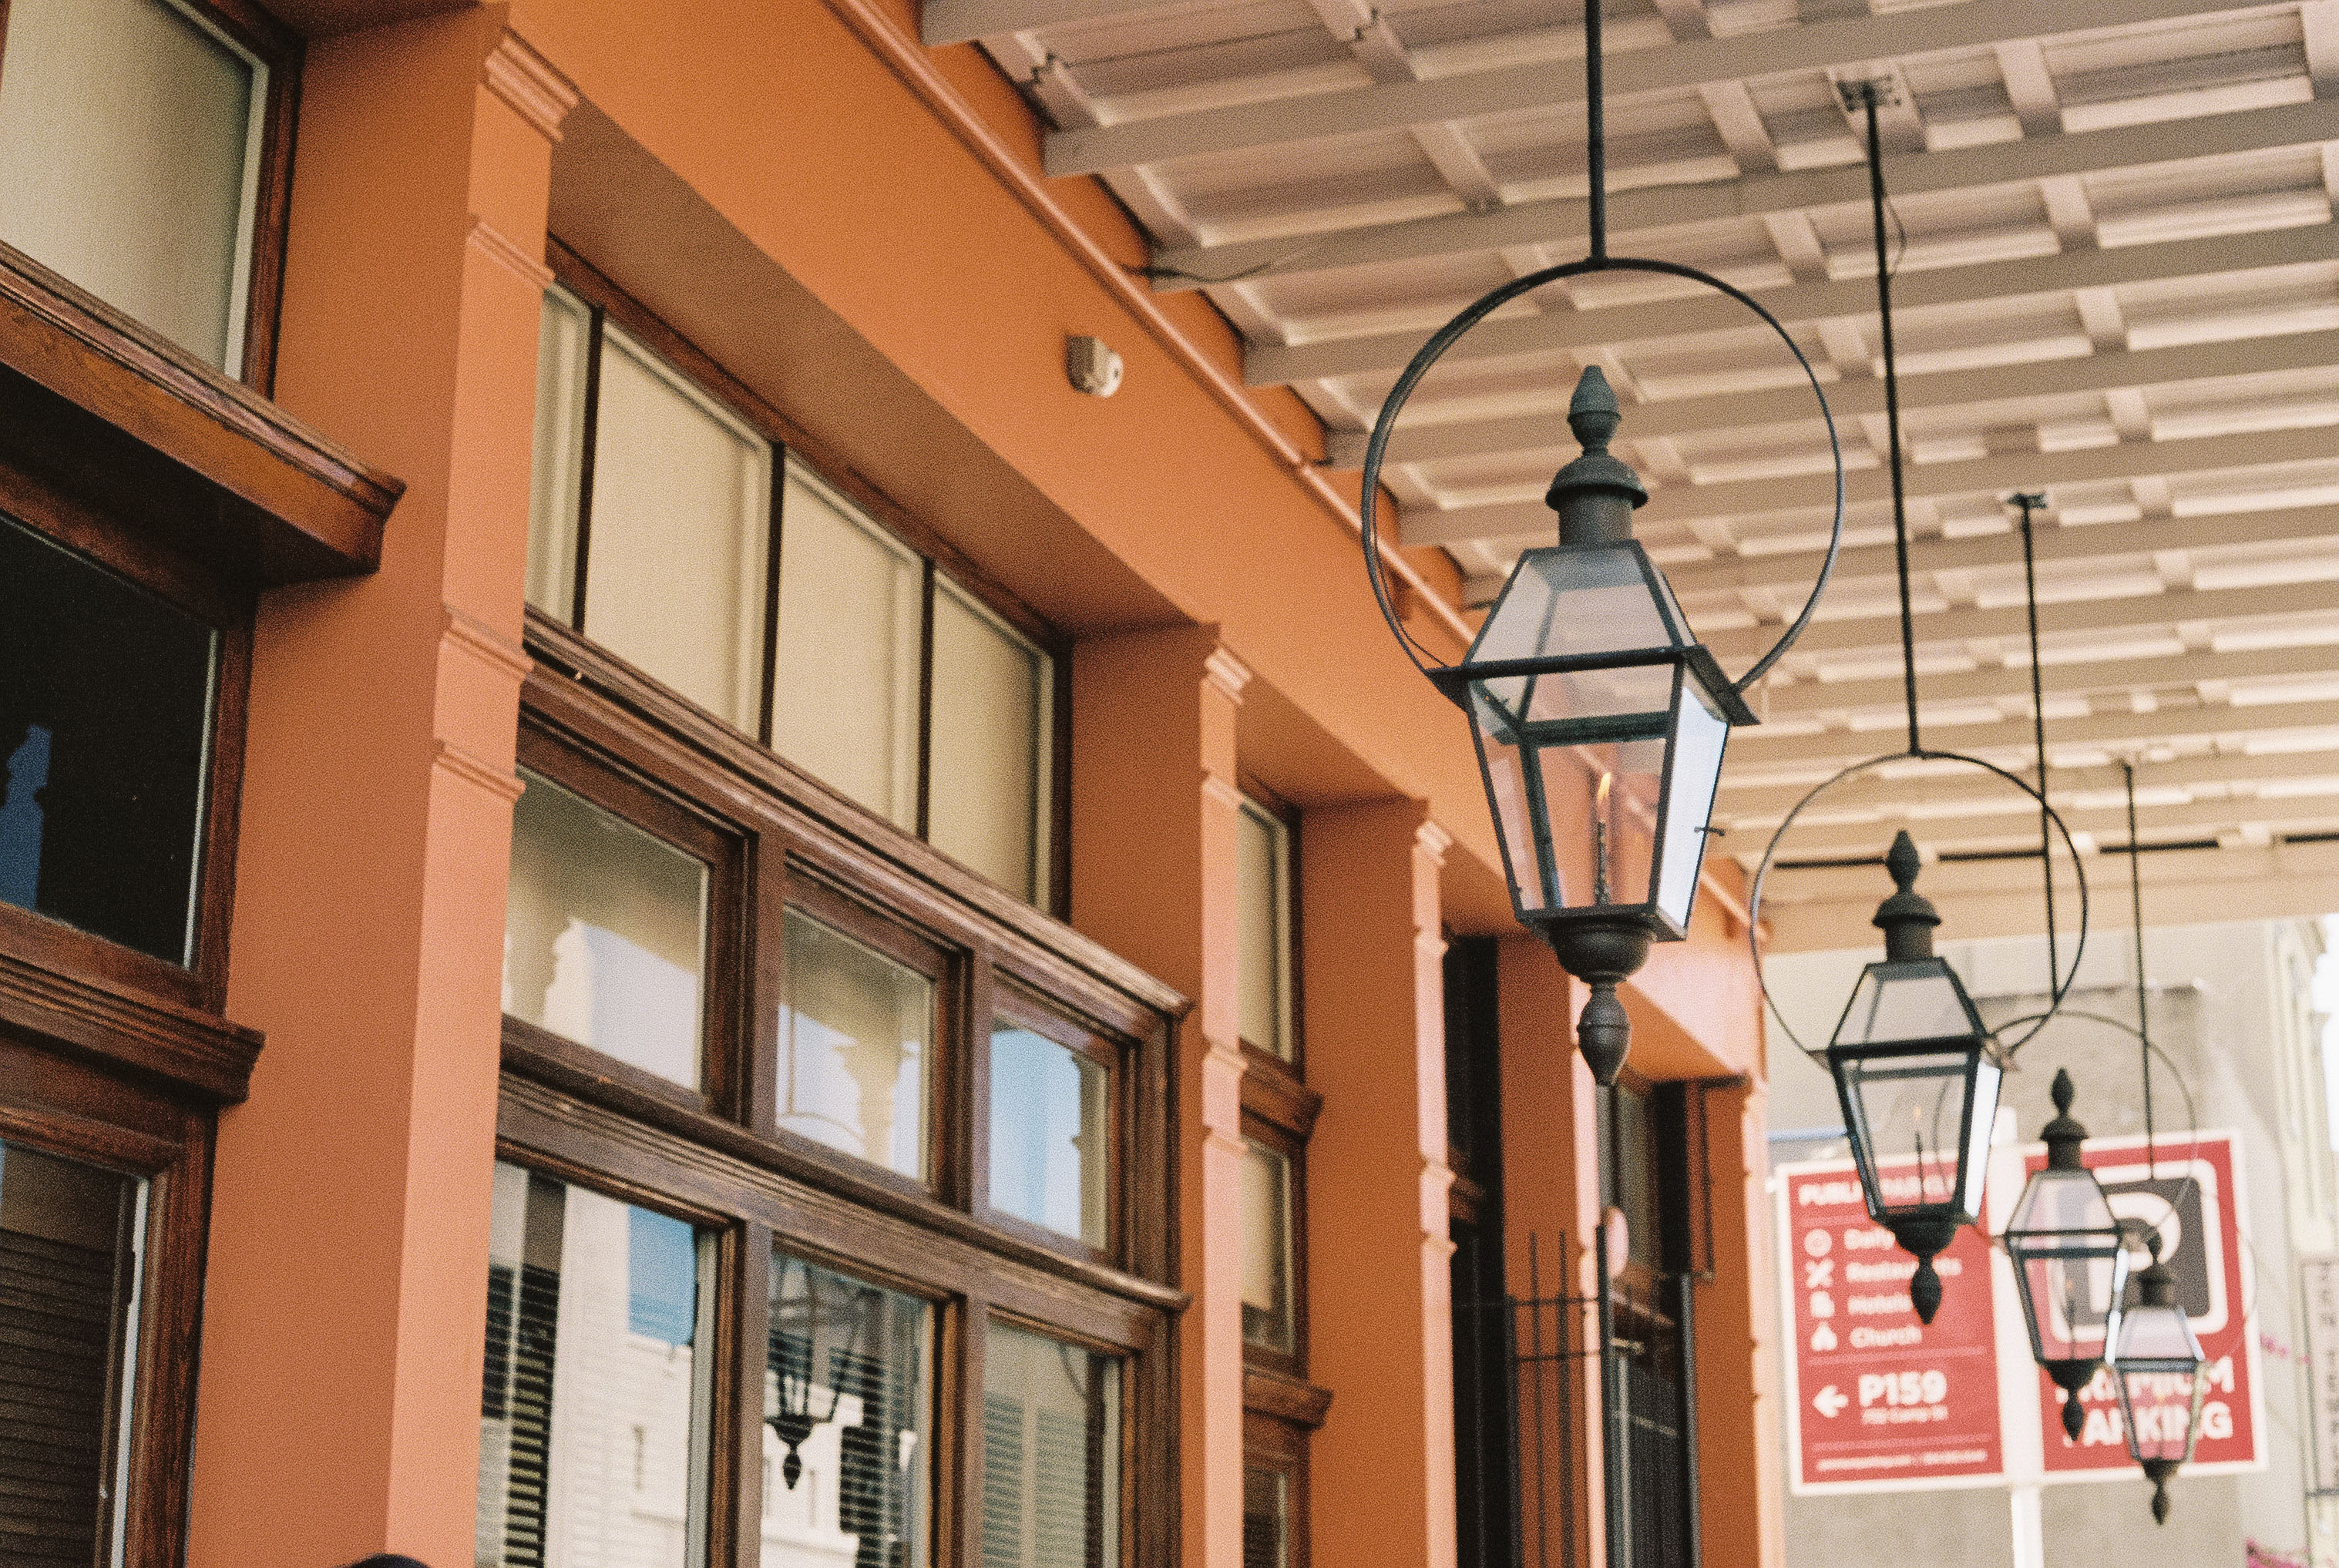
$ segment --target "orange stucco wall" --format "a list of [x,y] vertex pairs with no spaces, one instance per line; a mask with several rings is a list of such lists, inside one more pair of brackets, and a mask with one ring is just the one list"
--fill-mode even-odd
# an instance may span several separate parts
[[[794,418],[837,437],[879,488],[913,495],[948,486],[885,439],[904,408],[1010,476],[1022,512],[934,520],[984,571],[1063,619],[1073,638],[1072,922],[1195,1000],[1182,1043],[1177,1132],[1182,1276],[1180,1538],[1187,1563],[1230,1568],[1240,1560],[1239,1049],[1234,1035],[1233,789],[1240,770],[1265,775],[1307,812],[1304,905],[1311,1081],[1327,1098],[1310,1160],[1312,1375],[1336,1395],[1316,1450],[1318,1568],[1394,1560],[1442,1568],[1453,1556],[1439,935],[1500,924],[1491,828],[1459,722],[1397,653],[1364,589],[1356,538],[1288,456],[1318,438],[1288,394],[1247,394],[1268,435],[1240,419],[1178,345],[1231,372],[1239,346],[1199,296],[1133,305],[1035,204],[1034,187],[1110,256],[1140,259],[1128,222],[1091,182],[1036,182],[1036,123],[973,50],[916,51],[903,0],[864,13],[846,0],[518,0],[312,40],[303,92],[278,396],[288,408],[409,481],[377,577],[271,594],[260,616],[229,1011],[269,1035],[251,1100],[221,1123],[190,1556],[202,1568],[314,1568],[390,1549],[445,1567],[469,1560],[498,1025],[498,962],[511,796],[537,319],[548,215],[563,202],[626,211],[627,160],[557,145],[573,96],[613,147],[661,167],[722,231],[832,315],[894,380],[866,402],[814,375],[759,380],[752,345],[701,344]],[[1578,997],[1542,949],[1514,932],[1503,952],[1504,1055],[1515,1202],[1579,1238],[1592,1218],[1590,1100],[1565,1033]],[[1745,1187],[1715,1211],[1730,1255],[1699,1376],[1711,1405],[1709,1560],[1748,1563],[1768,1494],[1751,1426],[1767,1327],[1756,1283],[1761,1099],[1750,1091],[1714,1165]],[[1742,927],[1709,896],[1689,942],[1660,950],[1633,990],[1637,1069],[1657,1078],[1760,1078],[1762,1058]],[[756,300],[753,277],[706,245],[676,243],[667,265],[677,295]],[[1104,336],[1129,363],[1120,395],[1099,401],[1065,386],[1066,332]],[[1084,594],[1059,580],[1071,560],[1141,589]]]

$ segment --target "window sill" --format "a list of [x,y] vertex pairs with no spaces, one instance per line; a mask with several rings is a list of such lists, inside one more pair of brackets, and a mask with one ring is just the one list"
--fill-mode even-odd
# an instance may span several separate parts
[[0,245],[0,456],[47,475],[75,494],[103,488],[97,499],[187,553],[264,586],[360,573],[379,566],[386,518],[405,488],[402,481],[372,468],[242,384],[229,379],[6,245]]
[[0,1028],[58,1042],[86,1055],[166,1080],[222,1104],[241,1102],[247,1097],[250,1075],[263,1043],[260,1033],[187,1007],[132,997],[61,974],[0,951]]
[[1243,1374],[1243,1397],[1246,1412],[1268,1416],[1308,1429],[1319,1428],[1324,1423],[1333,1397],[1332,1392],[1294,1376],[1254,1366],[1246,1366]]

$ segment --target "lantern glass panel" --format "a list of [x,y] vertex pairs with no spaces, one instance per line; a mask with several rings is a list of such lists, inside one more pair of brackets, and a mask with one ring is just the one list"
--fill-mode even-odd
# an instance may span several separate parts
[[2131,1456],[2138,1461],[2161,1460],[2182,1463],[2189,1459],[2206,1389],[2198,1344],[2181,1307],[2170,1305],[2139,1305],[2128,1307],[2120,1317],[2114,1360],[2116,1382]]
[[1471,663],[1546,656],[1574,656],[1681,646],[1684,622],[1661,574],[1654,571],[1637,544],[1611,545],[1547,547],[1525,553],[1470,652]]
[[1882,1217],[1952,1204],[1959,1195],[1958,1163],[1964,1142],[1965,1096],[1973,1057],[1962,1051],[1944,1050],[1868,1060],[1835,1054],[1831,1062],[1844,1109],[1864,1158],[1861,1173],[1868,1185],[1871,1211]]
[[1938,957],[1870,964],[1864,971],[1834,1037],[1837,1045],[1868,1045],[1956,1040],[1982,1034],[1980,1021],[1946,962]]
[[2018,1201],[2003,1239],[2022,1285],[2022,1301],[2035,1356],[2042,1361],[2092,1359],[2105,1353],[2107,1333],[2125,1284],[2127,1257],[2102,1188],[2089,1171],[2048,1169],[2034,1173]]
[[1677,927],[1686,928],[1697,886],[1708,825],[1730,727],[1699,679],[1692,677],[1680,682],[1663,831],[1663,838],[1654,899],[1663,913]]

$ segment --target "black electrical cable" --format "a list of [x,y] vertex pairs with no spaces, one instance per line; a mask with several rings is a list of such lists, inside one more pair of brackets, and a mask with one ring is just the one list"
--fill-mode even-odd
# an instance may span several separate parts
[[1922,755],[1915,668],[1913,616],[1896,360],[1890,287],[1890,269],[1885,230],[1886,198],[1882,174],[1878,92],[1873,82],[1861,84],[1860,94],[1865,109],[1878,294],[1880,319],[1892,506],[1908,727],[1908,754]]

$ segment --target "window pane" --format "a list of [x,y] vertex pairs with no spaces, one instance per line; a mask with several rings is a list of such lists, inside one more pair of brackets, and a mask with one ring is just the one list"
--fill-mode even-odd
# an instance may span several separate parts
[[264,78],[256,60],[162,0],[10,0],[0,73],[0,238],[230,375],[240,371]]
[[1242,1568],[1285,1568],[1288,1563],[1288,1477],[1283,1472],[1246,1466],[1244,1473]]
[[990,1203],[994,1208],[1102,1248],[1108,1244],[1109,1075],[1101,1065],[1052,1040],[1002,1018],[995,1023],[991,1041]]
[[995,1322],[989,1324],[984,1345],[982,1527],[982,1568],[1103,1568],[1118,1560],[1120,1411],[1120,1364],[1116,1359]]
[[1051,660],[948,581],[938,579],[934,602],[933,709],[927,837],[933,845],[989,879],[1036,902],[1047,886]]
[[591,317],[587,306],[564,289],[547,290],[539,326],[539,357],[531,491],[527,602],[567,624],[573,618],[579,488],[583,472],[584,427]]
[[495,1171],[476,1563],[507,1568],[607,1562],[637,1568],[690,1568],[703,1562],[709,1379],[695,1351],[706,1327],[711,1239],[681,1221],[499,1162]]
[[504,967],[504,1011],[691,1088],[700,1084],[701,1000],[708,875],[705,863],[539,777],[523,772],[524,792],[515,809]]
[[9,1563],[86,1563],[113,1560],[107,1543],[119,1536],[127,1455],[108,1452],[128,1407],[141,1264],[144,1182],[12,1145],[0,1145],[0,1544]]
[[917,1568],[925,1563],[930,1433],[925,1370],[930,1359],[931,1309],[924,1302],[860,1282],[781,1254],[774,1257],[765,1388],[763,1564],[769,1568]]
[[851,798],[908,831],[916,831],[920,668],[924,567],[921,558],[889,537],[847,500],[792,459],[786,466],[782,513],[780,606],[772,731],[774,749]]
[[584,631],[597,642],[751,735],[760,730],[771,457],[769,443],[623,332],[605,325],[593,465]]
[[782,1008],[779,1124],[783,1129],[913,1178],[926,1176],[926,1070],[933,1029],[934,985],[926,976],[792,909],[785,916],[786,988]]
[[1240,953],[1238,995],[1241,1039],[1288,1061],[1290,1058],[1288,964],[1289,899],[1288,832],[1282,821],[1247,801],[1238,816],[1239,936]]
[[208,626],[128,581],[0,517],[0,902],[29,909],[173,963],[192,963],[216,636]]
[[1245,1342],[1284,1355],[1293,1350],[1292,1319],[1290,1207],[1290,1162],[1283,1152],[1247,1140],[1242,1169],[1242,1319]]

